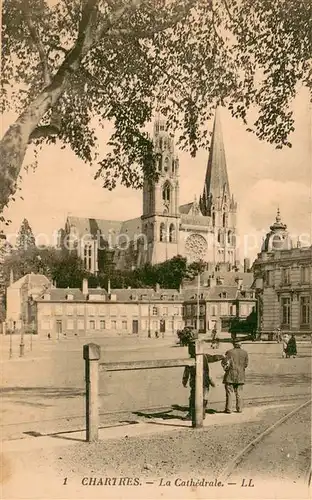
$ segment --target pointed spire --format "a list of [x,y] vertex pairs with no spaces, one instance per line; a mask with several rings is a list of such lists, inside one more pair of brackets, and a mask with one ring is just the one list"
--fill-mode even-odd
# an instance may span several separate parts
[[[219,196],[221,199],[225,193],[230,199],[230,190],[227,170],[223,137],[221,124],[220,107],[218,106],[216,110],[212,135],[208,161],[206,173],[204,189],[206,193],[207,200],[216,200]],[[210,215],[211,207],[207,205],[207,215]]]
[[285,230],[287,229],[287,225],[282,222],[280,212],[279,205],[277,209],[277,214],[275,220],[275,221],[272,226],[270,226],[271,231],[275,231],[280,229]]
[[279,223],[281,222],[280,211],[279,207],[278,205],[277,211],[276,222]]

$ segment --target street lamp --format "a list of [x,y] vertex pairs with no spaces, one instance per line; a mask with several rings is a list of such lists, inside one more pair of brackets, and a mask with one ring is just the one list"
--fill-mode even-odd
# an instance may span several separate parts
[[12,340],[13,326],[14,324],[12,319],[9,320],[10,330],[10,341],[9,354],[9,358],[11,359],[13,354],[12,345]]
[[24,355],[24,324],[22,316],[20,317],[21,323],[21,330],[20,347],[20,357],[23,357]]

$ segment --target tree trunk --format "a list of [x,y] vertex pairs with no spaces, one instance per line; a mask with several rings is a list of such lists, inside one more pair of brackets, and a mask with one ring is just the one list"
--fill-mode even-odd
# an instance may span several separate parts
[[16,190],[16,185],[21,169],[30,139],[32,134],[45,114],[57,101],[65,89],[65,80],[57,86],[55,84],[43,90],[28,107],[9,128],[3,137],[0,143],[0,213],[8,203],[9,198]]

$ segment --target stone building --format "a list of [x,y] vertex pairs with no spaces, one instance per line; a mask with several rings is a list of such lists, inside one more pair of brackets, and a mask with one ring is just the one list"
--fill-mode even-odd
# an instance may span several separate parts
[[201,260],[214,264],[227,262],[234,267],[236,263],[236,222],[237,204],[230,190],[219,111],[217,109],[215,118],[209,155],[202,193],[197,201],[196,197],[188,203],[180,206],[179,161],[175,153],[173,140],[166,128],[166,122],[160,118],[155,121],[153,138],[155,150],[159,155],[158,166],[159,177],[156,183],[145,178],[143,188],[143,208],[141,217],[123,221],[74,217],[68,216],[62,238],[66,239],[70,248],[77,250],[79,256],[83,259],[86,269],[95,274],[101,267],[101,256],[107,249],[111,250],[113,262],[116,268],[122,269],[141,266],[145,263],[157,264],[178,255],[182,255],[190,261]]
[[23,326],[28,329],[35,327],[36,319],[36,312],[34,307],[35,301],[45,290],[49,290],[51,288],[51,284],[47,277],[43,275],[31,273],[24,276],[16,281],[11,283],[6,290],[6,325],[8,329],[19,330]]
[[235,273],[224,270],[218,270],[213,273],[206,272],[201,275],[199,283],[194,282],[187,285],[183,292],[184,297],[183,308],[183,317],[185,326],[191,326],[198,329],[202,333],[206,333],[215,327],[219,333],[229,331],[230,322],[235,318],[242,320],[247,318],[256,308],[256,304],[255,291],[251,288],[253,281],[253,277],[252,273],[246,272],[237,272]]
[[175,331],[183,326],[182,319],[182,295],[179,290],[171,289],[150,288],[138,289],[90,289],[86,280],[84,280],[82,289],[68,289],[52,288],[36,300],[37,308],[37,331],[40,336],[47,336],[49,332],[52,338],[58,338],[76,336],[101,336],[135,335],[148,337],[149,333],[154,337],[156,332],[162,337],[172,336]]
[[257,291],[258,303],[258,330],[263,334],[271,335],[277,327],[286,332],[300,334],[312,334],[312,316],[311,312],[312,296],[312,247],[300,247],[299,243],[295,248],[285,225],[282,221],[278,210],[276,220],[265,238],[262,248],[253,265],[253,270],[255,278],[254,287]]

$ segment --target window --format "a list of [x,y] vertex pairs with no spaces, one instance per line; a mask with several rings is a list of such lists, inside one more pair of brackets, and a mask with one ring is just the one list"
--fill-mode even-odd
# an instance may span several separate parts
[[84,330],[85,326],[84,320],[79,319],[77,322],[77,329],[80,330]]
[[205,314],[205,305],[201,304],[203,305],[200,305],[200,314],[203,315]]
[[301,283],[309,283],[310,273],[310,268],[308,266],[304,266],[302,267],[301,268]]
[[222,223],[223,227],[226,227],[227,221],[226,213],[224,211],[222,219]]
[[158,314],[158,308],[155,306],[153,306],[152,310],[152,314],[153,316],[157,316]]
[[62,305],[55,305],[55,315],[62,315],[63,313],[63,309]]
[[283,297],[281,300],[281,321],[284,326],[289,326],[290,324],[290,298],[288,297]]
[[111,320],[111,329],[112,329],[116,330],[117,328],[117,321],[115,320]]
[[212,212],[212,225],[215,226],[216,220],[215,212]]
[[300,298],[300,324],[303,325],[308,325],[310,322],[310,297],[308,296],[304,296]]
[[88,309],[88,313],[90,316],[94,316],[95,314],[95,307],[93,306],[89,306]]
[[169,330],[173,331],[174,329],[174,321],[170,320],[169,323]]
[[66,310],[67,315],[73,315],[73,306],[68,306],[67,305]]
[[232,232],[230,231],[228,231],[228,236],[227,234],[228,238],[227,237],[228,244],[230,244],[232,243]]
[[288,268],[282,268],[281,282],[285,285],[290,283],[290,269]]
[[105,329],[105,320],[100,320],[100,328],[101,330]]
[[160,225],[160,241],[166,241],[166,232],[165,225],[166,224],[162,223]]
[[233,316],[234,316],[236,312],[236,308],[235,305],[231,305],[230,308],[230,315]]
[[115,307],[111,307],[110,311],[110,315],[112,316],[116,316],[117,314],[117,308]]
[[77,307],[77,315],[82,316],[84,315],[84,305],[78,304]]
[[167,182],[166,182],[163,187],[162,194],[163,201],[168,202],[170,202],[170,184]]
[[200,319],[199,324],[199,328],[200,330],[204,330],[205,328],[205,321],[202,319]]
[[175,162],[176,161],[172,160],[172,173],[176,172],[175,171]]
[[126,320],[122,320],[122,328],[123,330],[127,330],[127,321]]
[[228,315],[228,303],[221,303],[221,315]]
[[268,286],[272,286],[273,284],[273,272],[272,270],[268,270],[267,272],[266,270],[266,279],[265,279],[267,287]]
[[186,306],[186,312],[187,316],[190,316],[192,313],[192,307],[190,304]]
[[69,330],[73,330],[74,328],[74,321],[72,319],[68,319],[67,322],[67,329]]
[[186,326],[189,326],[187,327],[192,326],[192,320],[191,319],[187,319],[186,322]]
[[211,309],[211,314],[212,316],[216,316],[216,306],[212,306]]
[[91,330],[95,330],[95,322],[94,320],[90,320],[89,323],[89,329]]
[[153,320],[152,325],[154,331],[158,330],[158,321],[154,321]]
[[147,320],[143,320],[142,322],[141,320],[141,329],[143,330],[147,330],[148,328],[148,322]]
[[87,270],[91,270],[92,266],[92,246],[90,245],[86,245],[84,248],[84,266]]
[[[164,163],[164,171],[167,172],[168,172],[169,168],[169,160],[166,156]],[[167,147],[167,143],[165,140],[164,147],[165,148]]]
[[175,240],[175,228],[174,224],[170,224],[169,231],[169,242],[174,242]]

